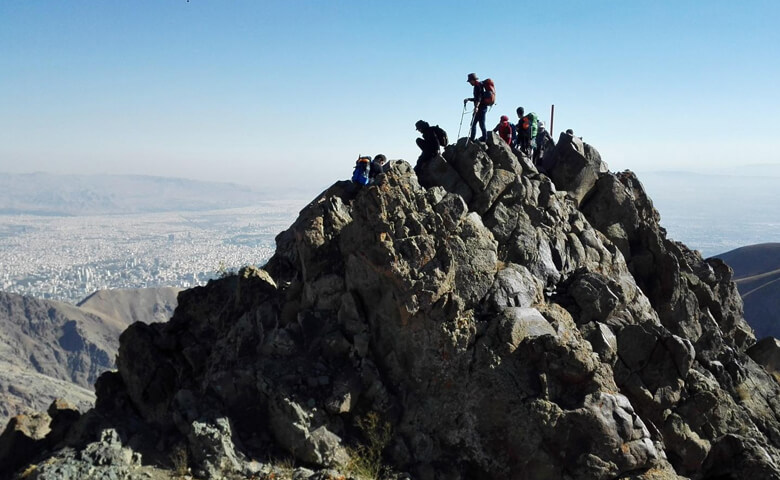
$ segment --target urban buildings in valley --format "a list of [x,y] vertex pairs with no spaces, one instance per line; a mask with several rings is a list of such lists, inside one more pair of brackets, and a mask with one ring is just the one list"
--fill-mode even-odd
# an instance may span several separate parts
[[263,265],[275,251],[275,236],[291,224],[302,205],[301,201],[287,200],[266,202],[257,206],[215,211],[61,217],[21,215],[0,215],[0,290],[36,297],[76,303],[98,289],[174,286],[186,288],[206,283],[211,278],[246,265]]

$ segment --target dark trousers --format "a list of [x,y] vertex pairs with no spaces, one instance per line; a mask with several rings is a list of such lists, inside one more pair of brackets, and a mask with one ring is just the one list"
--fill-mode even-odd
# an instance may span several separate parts
[[485,119],[487,110],[487,106],[480,106],[475,113],[472,123],[469,138],[473,141],[475,137],[477,124],[478,124],[480,128],[482,133],[481,140],[486,139],[486,132]]
[[532,153],[531,138],[522,134],[518,136],[518,145],[520,150],[525,154],[530,157]]
[[416,141],[417,145],[422,151],[422,152],[419,158],[422,159],[426,159],[438,155],[439,151],[438,146],[434,149],[429,145],[426,145],[426,142],[421,138],[417,138]]

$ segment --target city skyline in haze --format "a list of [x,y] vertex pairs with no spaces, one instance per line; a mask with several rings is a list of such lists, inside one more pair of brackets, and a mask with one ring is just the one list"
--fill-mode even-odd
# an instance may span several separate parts
[[349,177],[356,156],[382,154],[414,163],[417,156],[415,122],[420,119],[442,126],[454,142],[462,118],[461,137],[467,134],[470,114],[463,115],[463,99],[472,93],[465,76],[471,72],[496,81],[497,102],[486,118],[490,129],[504,113],[514,120],[517,106],[536,112],[549,126],[550,106],[555,103],[554,136],[569,127],[598,149],[612,170],[686,170],[706,172],[749,164],[780,163],[774,144],[780,111],[777,86],[780,70],[780,34],[774,24],[780,4],[768,1],[728,2],[615,1],[497,2],[378,2],[147,0],[62,2],[9,0],[0,4],[0,39],[5,47],[0,64],[0,172],[23,173],[38,171],[69,174],[138,174],[221,181],[269,187],[295,183],[319,188]]

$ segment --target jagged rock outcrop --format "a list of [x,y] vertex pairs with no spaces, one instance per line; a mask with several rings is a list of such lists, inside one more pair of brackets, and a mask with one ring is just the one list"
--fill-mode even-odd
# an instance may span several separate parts
[[766,337],[752,346],[747,351],[748,355],[759,364],[763,366],[767,371],[780,381],[780,340],[773,337]]
[[[399,477],[419,479],[577,479],[780,478],[780,384],[745,352],[756,341],[741,316],[741,304],[726,266],[666,238],[657,213],[633,173],[609,174],[595,149],[578,141],[557,146],[549,160],[561,174],[542,175],[493,135],[485,144],[461,141],[425,165],[418,178],[407,163],[399,160],[369,188],[338,181],[309,204],[290,228],[277,237],[277,252],[263,269],[251,268],[180,294],[178,308],[168,324],[133,324],[121,336],[117,372],[103,374],[97,384],[97,407],[82,417],[59,445],[78,449],[98,445],[106,431],[149,459],[184,444],[195,473],[211,478],[258,475],[273,471],[273,460],[289,456],[313,470],[300,470],[299,478],[323,479],[338,471],[357,477],[355,465],[376,453]],[[51,467],[76,460],[57,453],[35,472],[43,479]]]

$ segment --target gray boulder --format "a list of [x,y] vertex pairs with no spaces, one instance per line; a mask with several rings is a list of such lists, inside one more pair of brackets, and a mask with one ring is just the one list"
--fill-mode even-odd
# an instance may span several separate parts
[[766,371],[780,380],[780,340],[773,337],[766,337],[755,344],[748,349],[746,353],[755,361],[766,369]]
[[549,175],[559,190],[567,191],[579,206],[586,199],[602,174],[607,172],[608,168],[601,160],[599,153],[592,147],[584,142],[578,137],[561,132],[559,139],[551,153],[549,159],[544,160],[550,164],[548,171]]

